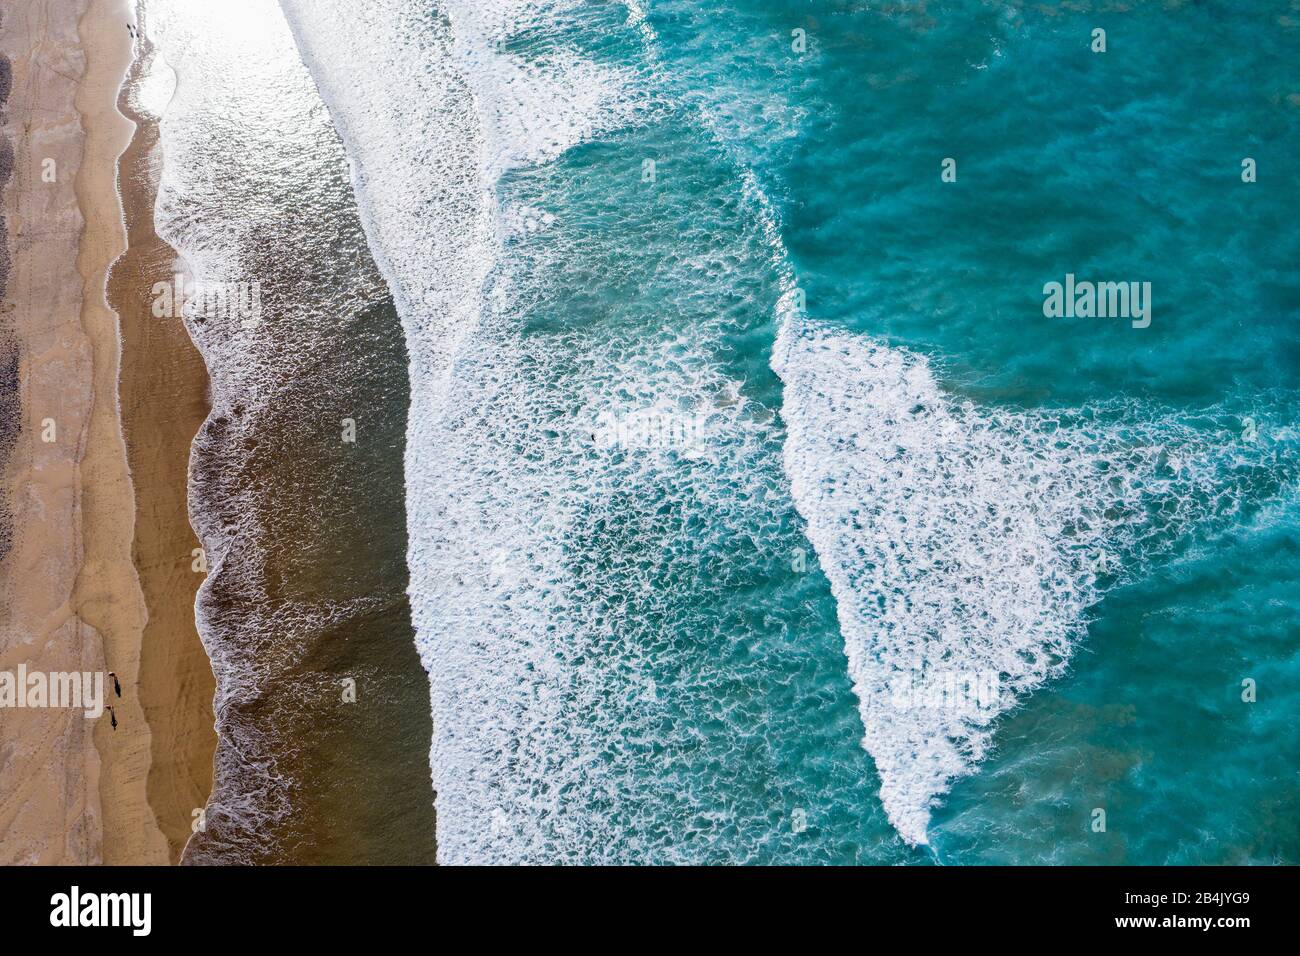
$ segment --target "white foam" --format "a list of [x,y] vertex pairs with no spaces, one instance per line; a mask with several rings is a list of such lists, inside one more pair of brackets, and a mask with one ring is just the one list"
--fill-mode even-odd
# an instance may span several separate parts
[[[519,165],[545,162],[637,114],[630,71],[592,62],[555,39],[526,58],[509,42],[576,4],[456,0],[431,22],[402,0],[377,0],[361,10],[343,0],[281,0],[353,161],[354,182],[372,248],[398,303],[410,351],[412,394],[406,458],[411,600],[421,656],[429,672],[435,735],[430,759],[439,808],[439,857],[443,862],[689,861],[689,847],[647,841],[669,828],[646,807],[656,799],[689,801],[671,778],[634,775],[626,754],[657,716],[644,678],[657,658],[645,635],[647,613],[678,614],[661,583],[702,527],[723,534],[761,525],[786,504],[770,455],[770,436],[739,402],[714,404],[714,437],[699,461],[655,449],[605,455],[583,444],[581,410],[699,406],[700,396],[740,392],[707,359],[721,320],[623,342],[581,336],[521,339],[512,323],[548,262],[501,262],[501,241],[523,242],[553,225],[551,210],[495,207],[498,177]],[[906,840],[922,844],[932,802],[985,755],[996,715],[1062,670],[1106,581],[1094,568],[1102,549],[1130,567],[1180,528],[1231,500],[1215,477],[1219,462],[1193,429],[1163,421],[1124,429],[1086,414],[1053,417],[982,410],[946,397],[923,357],[816,324],[789,309],[794,282],[775,217],[753,174],[741,168],[741,187],[787,295],[772,364],[785,383],[785,473],[835,597],[868,749],[877,762],[885,811]],[[1009,691],[999,708],[971,715],[892,706],[891,679],[929,670],[998,672]],[[582,552],[573,544],[595,524],[633,521],[639,533],[628,554]],[[626,22],[654,45],[654,33],[635,3]],[[727,117],[698,103],[725,147]]]
[[445,5],[455,40],[455,53],[475,91],[488,149],[486,175],[492,180],[508,167],[545,162],[631,117],[636,98],[633,94],[634,73],[594,62],[571,49],[559,47],[526,57],[506,52],[507,42],[515,36],[579,9],[582,0],[509,0],[454,2]]
[[[161,112],[160,138],[164,159],[155,215],[159,235],[179,251],[191,281],[262,281],[270,315],[262,328],[251,332],[216,314],[186,321],[211,377],[212,411],[195,441],[191,457],[191,518],[207,556],[208,571],[196,602],[196,622],[218,682],[213,702],[218,740],[207,830],[192,838],[185,860],[232,862],[265,856],[270,833],[293,813],[293,781],[285,768],[296,741],[270,738],[277,721],[300,705],[290,695],[274,694],[319,634],[376,608],[369,599],[288,600],[268,593],[265,547],[272,533],[265,520],[276,492],[246,468],[250,452],[268,433],[258,427],[274,414],[281,425],[312,427],[313,408],[278,406],[297,375],[320,359],[315,353],[341,311],[375,296],[367,270],[349,270],[345,249],[357,241],[337,231],[323,238],[306,231],[282,239],[280,264],[266,256],[265,243],[292,214],[288,207],[268,210],[278,190],[293,188],[300,208],[331,209],[340,197],[329,179],[342,157],[275,0],[225,0],[220,4],[194,4],[184,0],[149,0],[144,27],[157,47],[160,70],[138,95],[141,107]],[[283,286],[304,273],[303,263],[313,263],[337,283],[289,290]],[[302,515],[323,528],[328,515]]]
[[[256,726],[239,713],[239,705],[259,697],[267,670],[249,636],[275,633],[274,624],[257,621],[254,609],[239,635],[214,619],[210,595],[219,579],[230,593],[241,591],[249,610],[259,607],[257,588],[227,567],[237,538],[254,543],[265,536],[251,502],[222,497],[223,440],[237,436],[241,425],[232,421],[229,432],[214,442],[206,429],[213,417],[227,417],[233,404],[243,403],[253,415],[264,396],[257,380],[258,358],[244,354],[251,340],[227,333],[218,320],[202,326],[187,318],[186,325],[210,372],[213,410],[195,441],[191,457],[191,518],[209,567],[195,603],[196,625],[217,679],[213,703],[218,745],[214,760],[214,782],[207,809],[209,832],[237,838],[283,819],[290,813],[289,782]],[[228,115],[243,105],[229,85],[210,82],[211,73],[229,68],[235,51],[226,45],[233,37],[211,13],[166,0],[149,3],[147,31],[156,48],[144,83],[135,93],[137,106],[160,117],[160,145],[165,154],[155,211],[156,231],[182,255],[175,268],[193,282],[217,282],[241,277],[239,231],[248,225],[236,215],[217,225],[202,214],[218,206],[208,115]],[[283,33],[259,30],[244,46],[248,64],[271,70],[285,51]],[[265,0],[238,0],[229,13],[273,25],[279,11]],[[247,77],[249,89],[256,89],[263,76]],[[242,515],[238,524],[228,522],[232,512]]]
[[[683,559],[690,527],[713,530],[729,503],[715,477],[735,466],[743,478],[737,495],[759,494],[742,483],[762,484],[762,470],[734,459],[753,452],[757,438],[740,402],[715,411],[713,434],[730,436],[709,446],[713,462],[685,458],[669,449],[602,450],[589,440],[590,421],[572,410],[631,404],[669,395],[689,400],[727,388],[707,366],[671,368],[636,356],[620,356],[618,344],[592,342],[575,363],[568,349],[549,350],[535,338],[528,353],[508,333],[487,333],[461,356],[463,401],[441,428],[439,479],[428,487],[439,518],[436,535],[411,557],[436,611],[426,616],[419,643],[431,665],[435,730],[432,763],[439,796],[439,859],[461,862],[618,862],[689,859],[680,845],[651,843],[649,836],[668,827],[655,795],[665,786],[670,748],[658,767],[631,758],[639,742],[656,739],[655,721],[664,719],[646,678],[664,663],[658,641],[677,627],[680,595],[662,590],[667,571]],[[621,545],[608,550],[581,543],[602,528]],[[647,337],[646,355],[673,344]]]
[[[510,35],[573,5],[559,0],[502,0],[444,3],[431,17],[423,7],[400,0],[376,0],[363,6],[341,0],[281,0],[296,38],[350,157],[355,189],[372,250],[399,306],[412,363],[412,410],[408,449],[408,475],[418,475],[430,438],[419,430],[439,413],[449,362],[478,323],[483,282],[496,259],[500,231],[494,184],[506,168],[547,160],[629,116],[620,76],[561,48],[534,62],[501,50]],[[382,83],[363,83],[357,71],[385,77]],[[420,499],[413,494],[414,521],[419,522]]]
[[[865,730],[864,742],[880,773],[882,803],[899,833],[911,843],[925,843],[931,806],[955,779],[971,772],[988,751],[994,719],[1064,669],[1086,626],[1086,611],[1113,582],[1130,577],[1196,521],[1234,508],[1247,476],[1232,477],[1229,466],[1244,450],[1230,435],[1209,436],[1175,421],[1073,413],[1027,413],[976,407],[944,395],[924,357],[825,326],[788,311],[772,364],[785,381],[785,464],[794,497],[833,591]],[[891,690],[897,686],[952,672],[998,674],[1003,694],[997,706],[974,710],[937,706],[899,707]]]
[[[296,38],[352,160],[354,185],[372,250],[394,294],[406,333],[412,389],[406,456],[409,588],[418,647],[430,677],[434,735],[430,758],[439,811],[438,857],[446,863],[562,859],[582,851],[576,830],[601,826],[589,813],[556,814],[556,805],[577,800],[582,767],[589,761],[565,688],[573,684],[571,648],[556,642],[573,612],[573,580],[566,574],[563,529],[574,498],[555,488],[564,475],[514,457],[520,441],[556,410],[538,408],[525,387],[531,373],[512,336],[484,327],[485,319],[511,301],[504,279],[488,299],[483,288],[504,238],[545,230],[552,216],[546,209],[497,209],[496,180],[515,165],[545,162],[632,115],[625,75],[559,44],[529,58],[505,51],[510,38],[574,6],[563,2],[450,2],[430,17],[418,4],[385,0],[365,5],[327,0],[282,0]],[[383,75],[383,83],[363,83],[367,75]]]
[[[1295,477],[1294,467],[1282,467],[1258,489],[1255,470],[1273,450],[1243,445],[1232,430],[1213,433],[1134,403],[1126,407],[1017,413],[953,401],[942,391],[925,357],[811,320],[797,303],[801,299],[775,209],[739,150],[727,148],[783,289],[771,365],[785,385],[781,417],[787,427],[782,459],[792,496],[832,589],[864,732],[862,743],[877,765],[882,803],[893,826],[909,844],[926,844],[931,809],[956,780],[974,771],[989,749],[996,720],[1048,680],[1063,673],[1087,625],[1087,611],[1108,588],[1136,578],[1153,557],[1207,518],[1232,514],[1252,495],[1267,495]],[[995,679],[999,695],[993,707],[899,706],[899,688],[931,687],[951,678]],[[724,147],[726,125],[706,103],[700,113]]]

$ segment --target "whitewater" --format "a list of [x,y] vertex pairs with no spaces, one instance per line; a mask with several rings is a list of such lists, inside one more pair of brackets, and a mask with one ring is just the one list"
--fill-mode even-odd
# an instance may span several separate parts
[[[734,767],[695,758],[694,746],[758,762],[752,774],[792,786],[771,747],[724,695],[748,695],[667,634],[711,634],[720,648],[758,644],[764,625],[726,607],[748,561],[785,560],[806,534],[832,592],[864,749],[873,759],[884,815],[907,845],[924,845],[935,803],[988,757],[999,719],[1069,667],[1096,604],[1110,588],[1135,579],[1193,527],[1235,514],[1243,497],[1282,483],[1261,468],[1277,446],[1226,441],[1236,423],[1217,409],[1215,432],[1170,411],[1129,403],[1041,412],[984,407],[946,392],[932,358],[816,319],[782,242],[779,217],[721,117],[667,74],[644,9],[632,3],[618,16],[576,0],[423,3],[377,0],[362,10],[341,0],[281,0],[297,42],[346,149],[369,244],[397,303],[409,349],[411,390],[406,459],[409,591],[435,726],[429,765],[438,802],[438,857],[445,862],[690,862],[758,859],[786,818],[763,808],[762,784],[737,786]],[[615,224],[633,235],[660,215],[681,231],[670,262],[571,238],[557,193],[618,209],[619,195],[594,199],[550,169],[574,149],[666,123],[695,123],[717,180],[701,176],[698,210],[676,194]],[[611,329],[566,325],[549,310],[582,283],[617,285],[659,270],[672,273],[672,320],[610,304]],[[650,407],[704,421],[704,453],[601,449],[586,441],[602,412],[634,414]],[[896,690],[955,674],[993,674],[999,693],[990,707],[900,706]],[[768,407],[727,350],[770,322],[770,365],[782,384],[778,407]],[[721,209],[718,227],[694,232],[697,217]],[[604,251],[612,269],[587,268]]]

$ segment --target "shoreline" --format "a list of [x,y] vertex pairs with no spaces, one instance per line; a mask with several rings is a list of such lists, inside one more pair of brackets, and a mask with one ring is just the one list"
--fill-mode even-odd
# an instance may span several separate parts
[[136,521],[133,557],[147,609],[139,684],[140,699],[153,741],[147,787],[148,800],[167,842],[170,861],[179,862],[192,831],[195,812],[205,807],[211,790],[216,739],[213,710],[215,679],[196,624],[195,598],[205,575],[192,571],[194,550],[201,546],[190,522],[188,494],[191,445],[210,410],[209,381],[205,362],[180,319],[155,318],[151,308],[155,282],[172,282],[174,274],[184,271],[178,253],[156,234],[154,212],[163,159],[157,118],[131,102],[136,91],[158,70],[170,71],[148,39],[142,2],[136,4],[137,52],[118,97],[117,109],[135,124],[135,133],[118,162],[117,182],[127,224],[128,250],[113,264],[108,281],[108,300],[119,316],[122,347],[119,400],[135,500]]
[[117,163],[134,133],[133,124],[116,109],[117,98],[134,55],[125,0],[93,0],[77,27],[86,56],[86,70],[74,101],[85,133],[85,151],[76,182],[77,198],[85,221],[77,263],[84,282],[82,322],[93,351],[93,406],[81,465],[82,485],[81,513],[83,557],[74,592],[75,607],[84,623],[102,635],[106,668],[118,672],[124,689],[115,730],[100,721],[94,738],[101,757],[100,790],[103,825],[103,862],[108,865],[167,862],[166,845],[146,796],[153,740],[139,699],[142,641],[147,612],[131,552],[135,531],[135,494],[128,466],[117,389],[122,347],[118,317],[107,301],[108,270],[127,249],[127,235],[117,183]]
[[[66,709],[0,711],[0,864],[167,864],[180,858],[194,810],[205,804],[211,775],[211,671],[193,622],[193,592],[201,577],[190,573],[190,530],[186,498],[190,441],[207,409],[203,363],[183,360],[188,334],[156,340],[149,310],[153,271],[132,264],[152,250],[151,128],[124,116],[129,77],[138,73],[128,0],[70,0],[64,5],[6,11],[0,52],[10,60],[12,81],[4,132],[13,152],[12,173],[2,196],[11,267],[4,300],[4,332],[14,345],[18,428],[4,472],[13,533],[8,553],[0,556],[0,670],[117,672],[122,698],[109,697],[118,725]],[[185,545],[182,579],[158,562],[175,545]]]

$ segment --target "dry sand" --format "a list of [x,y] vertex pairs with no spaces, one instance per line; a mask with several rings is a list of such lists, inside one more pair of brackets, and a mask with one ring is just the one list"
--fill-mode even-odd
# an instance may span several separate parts
[[[106,717],[91,723],[78,710],[0,710],[0,863],[167,863],[179,852],[178,805],[195,802],[210,772],[211,748],[194,729],[203,719],[203,656],[192,623],[193,581],[158,587],[155,571],[146,566],[145,585],[153,599],[149,609],[132,559],[134,550],[146,564],[169,547],[187,544],[174,508],[176,461],[187,461],[189,439],[181,434],[193,417],[196,370],[173,348],[161,349],[155,366],[180,365],[172,380],[183,407],[150,437],[141,417],[164,399],[140,399],[138,363],[151,359],[132,357],[124,387],[133,397],[134,462],[150,461],[133,488],[118,406],[119,327],[105,293],[107,270],[126,249],[126,231],[117,190],[117,163],[135,128],[115,107],[133,53],[126,23],[134,18],[123,0],[27,0],[7,6],[0,48],[12,63],[13,81],[5,131],[14,146],[14,170],[3,200],[12,263],[3,318],[19,349],[18,388],[23,422],[4,477],[13,520],[13,546],[0,569],[0,670],[116,671],[122,684],[115,732]],[[144,501],[141,544],[135,548],[137,490]],[[54,182],[43,179],[46,158],[56,161]],[[151,763],[161,747],[169,756],[151,776]],[[161,624],[147,627],[148,610],[157,612]],[[55,441],[43,441],[53,421]]]
[[[78,80],[86,73],[86,58],[76,31],[85,2],[18,4],[6,9],[0,47],[12,65],[13,81],[5,127],[14,149],[14,171],[4,196],[11,267],[4,316],[19,349],[18,387],[22,426],[5,476],[13,518],[13,545],[3,568],[3,630],[0,634],[0,669],[102,670],[105,654],[100,636],[76,617],[74,592],[82,557],[81,467],[90,429],[94,349],[82,315],[83,282],[76,266],[83,220],[74,189],[86,141],[74,103]],[[100,757],[92,741],[93,726],[75,711],[0,711],[0,862],[55,863],[98,862],[102,857],[102,823],[99,787]]]

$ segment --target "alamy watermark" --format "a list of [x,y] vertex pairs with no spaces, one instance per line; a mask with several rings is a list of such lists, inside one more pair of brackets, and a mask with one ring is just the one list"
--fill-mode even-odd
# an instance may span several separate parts
[[16,672],[0,671],[0,709],[37,709],[60,708],[82,709],[86,719],[96,719],[104,713],[104,691],[105,675],[101,672],[56,672],[28,671],[26,664],[20,664]]
[[62,928],[95,927],[114,927],[129,928],[136,937],[148,936],[151,931],[151,894],[147,892],[114,893],[104,892],[83,892],[74,884],[67,893],[56,893],[50,898],[51,911],[49,920],[51,927]]
[[601,411],[596,417],[592,438],[597,447],[604,449],[644,450],[674,450],[688,456],[700,455],[704,449],[707,416],[662,409],[643,409],[621,414],[610,411]]
[[941,710],[961,714],[975,714],[995,710],[1002,696],[1000,674],[990,671],[924,671],[896,675],[889,683],[891,704],[898,710]]
[[1133,328],[1147,328],[1151,322],[1151,282],[1076,282],[1074,273],[1067,273],[1064,283],[1052,281],[1043,286],[1043,315],[1050,318],[1129,318]]
[[186,282],[182,274],[176,273],[172,282],[159,281],[152,288],[153,299],[152,314],[158,318],[194,318],[199,317],[238,320],[243,329],[254,330],[261,325],[261,307],[260,284],[256,282]]

